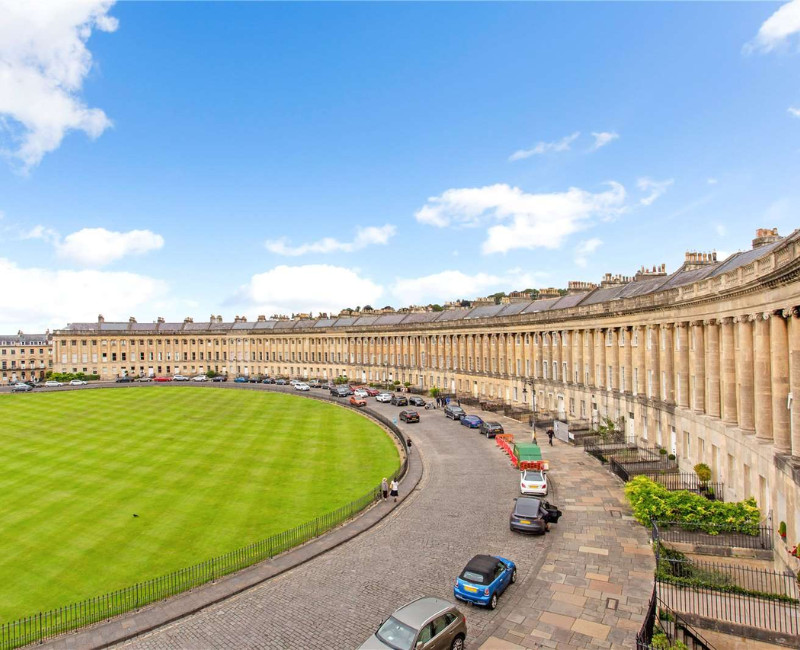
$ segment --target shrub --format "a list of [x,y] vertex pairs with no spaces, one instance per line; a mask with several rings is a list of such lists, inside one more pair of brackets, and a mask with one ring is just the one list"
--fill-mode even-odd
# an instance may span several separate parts
[[660,448],[659,450],[659,454],[662,455],[667,455],[668,452],[667,451],[665,448]]
[[672,643],[667,635],[662,631],[658,630],[654,630],[651,641],[650,647],[656,650],[689,650],[687,645],[683,641],[677,640],[673,643]]
[[431,397],[436,397],[440,395],[441,391],[438,387],[432,387],[429,392],[430,392]]
[[672,461],[676,460],[676,455],[671,453],[668,455],[668,459]]
[[693,468],[698,478],[702,485],[704,485],[711,480],[712,475],[711,468],[707,464],[703,463],[698,463]]
[[686,527],[713,535],[726,531],[734,531],[755,536],[759,534],[760,512],[753,497],[741,502],[728,503],[717,501],[711,501],[700,495],[685,491],[672,491],[644,476],[637,476],[625,485],[626,496],[631,504],[634,516],[642,525],[650,525],[651,519],[659,522],[678,523]]

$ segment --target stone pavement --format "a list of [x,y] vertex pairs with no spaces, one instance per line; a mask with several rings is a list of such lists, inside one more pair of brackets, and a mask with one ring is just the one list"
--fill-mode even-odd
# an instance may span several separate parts
[[[537,432],[544,458],[550,461],[549,479],[551,486],[550,499],[565,512],[558,525],[551,527],[549,548],[534,580],[527,583],[502,610],[499,623],[480,637],[480,650],[517,650],[521,648],[632,648],[647,611],[652,589],[655,564],[646,529],[633,520],[623,493],[621,481],[581,450],[554,439],[553,448],[548,445],[546,436]],[[516,434],[520,440],[529,441],[530,428],[504,419],[507,432]]]

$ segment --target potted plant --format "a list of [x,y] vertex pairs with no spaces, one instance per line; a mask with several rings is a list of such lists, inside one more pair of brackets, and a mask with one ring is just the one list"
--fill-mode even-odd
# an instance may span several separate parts
[[781,521],[779,525],[778,532],[778,533],[784,542],[785,542],[787,533],[787,527],[785,521]]
[[663,456],[668,454],[667,450],[665,448],[660,448],[659,450],[659,454]]
[[669,455],[668,453],[668,458],[671,462],[672,461],[676,460],[676,455],[671,453]]

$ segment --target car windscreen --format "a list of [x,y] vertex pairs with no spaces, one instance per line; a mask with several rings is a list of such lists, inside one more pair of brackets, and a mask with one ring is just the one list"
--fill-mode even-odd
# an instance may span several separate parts
[[464,411],[461,407],[455,406],[451,406],[450,408],[451,412],[456,413],[464,413]]
[[399,650],[411,650],[416,635],[416,631],[393,617],[389,617],[381,626],[376,633],[376,637],[382,642],[392,648]]
[[539,513],[540,507],[540,503],[538,499],[529,499],[519,498],[516,503],[515,511],[517,514],[536,517]]
[[536,481],[541,482],[543,479],[543,475],[541,471],[526,470],[524,474],[524,479],[522,480],[529,481]]

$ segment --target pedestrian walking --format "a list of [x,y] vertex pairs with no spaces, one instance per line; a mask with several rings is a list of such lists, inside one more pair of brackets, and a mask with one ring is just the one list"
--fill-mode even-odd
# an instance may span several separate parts
[[412,441],[410,437],[411,436],[406,436],[406,440],[409,453],[410,453],[412,446]]
[[389,487],[388,483],[387,478],[383,478],[381,485],[381,490],[383,499],[385,500],[388,498],[389,492]]
[[394,497],[394,501],[397,502],[398,492],[399,485],[396,479],[393,479],[390,486],[391,490],[390,495]]
[[554,432],[551,428],[547,430],[547,434],[549,441],[549,445],[553,447],[553,440]]

